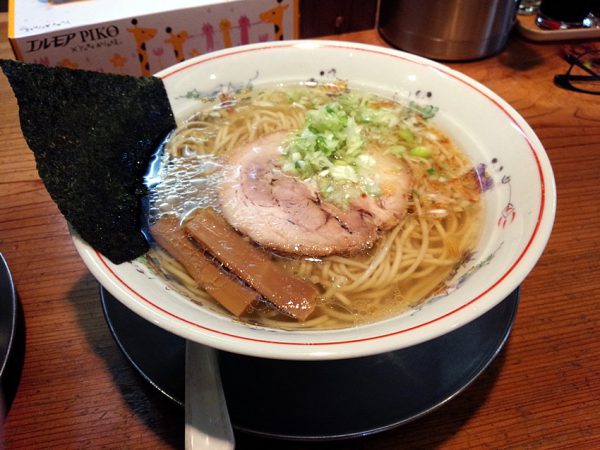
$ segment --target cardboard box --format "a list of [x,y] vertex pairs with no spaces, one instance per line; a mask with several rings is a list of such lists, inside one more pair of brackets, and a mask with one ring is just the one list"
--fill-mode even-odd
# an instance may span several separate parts
[[59,0],[11,0],[9,7],[9,39],[17,59],[26,62],[132,75],[150,75],[185,59],[219,49],[250,43],[298,38],[298,0]]

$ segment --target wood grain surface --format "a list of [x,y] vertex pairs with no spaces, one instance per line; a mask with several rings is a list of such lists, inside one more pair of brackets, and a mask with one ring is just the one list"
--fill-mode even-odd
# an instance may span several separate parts
[[[600,448],[600,178],[600,97],[564,91],[553,85],[553,76],[566,70],[559,43],[538,44],[513,35],[506,49],[496,56],[478,61],[451,65],[494,90],[522,114],[540,137],[552,161],[558,189],[558,211],[552,237],[538,264],[522,286],[520,307],[509,343],[484,374],[456,398],[438,410],[410,424],[380,434],[352,440],[322,443],[283,442],[236,433],[237,448],[309,449],[482,448],[546,449],[551,448]],[[10,264],[26,320],[26,351],[21,381],[4,426],[3,444],[9,449],[74,448],[183,448],[183,411],[150,387],[121,355],[108,330],[100,307],[98,285],[76,254],[63,219],[42,185],[19,127],[17,104],[4,76],[0,74],[0,249]],[[373,30],[335,37],[341,39],[386,46]],[[0,57],[11,58],[4,18],[0,40]]]

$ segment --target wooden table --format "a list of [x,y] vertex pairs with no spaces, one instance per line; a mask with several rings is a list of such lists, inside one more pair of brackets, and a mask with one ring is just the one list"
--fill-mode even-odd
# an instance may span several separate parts
[[[560,45],[530,43],[514,35],[505,51],[496,56],[476,62],[450,64],[500,94],[526,118],[547,148],[555,172],[558,189],[558,212],[553,234],[541,260],[522,286],[521,304],[511,338],[501,354],[481,377],[458,397],[430,415],[405,426],[373,436],[347,441],[315,444],[284,442],[237,434],[238,448],[312,448],[359,449],[412,448],[600,448],[600,197],[600,97],[564,91],[553,85],[553,75],[565,71],[567,66],[560,56]],[[74,250],[65,221],[50,199],[36,173],[33,156],[25,144],[19,127],[16,102],[4,76],[0,76],[0,250],[9,261],[26,319],[26,352],[20,385],[5,425],[4,438],[7,448],[181,448],[183,444],[183,412],[148,385],[127,362],[112,339],[101,311],[98,286]],[[341,36],[337,38],[386,46],[373,30]],[[3,24],[0,55],[11,58]]]

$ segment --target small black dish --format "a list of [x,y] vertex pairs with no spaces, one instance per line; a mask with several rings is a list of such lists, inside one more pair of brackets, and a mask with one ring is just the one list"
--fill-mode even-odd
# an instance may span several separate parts
[[[264,359],[223,352],[218,352],[224,390],[232,423],[237,430],[263,436],[302,440],[326,440],[362,436],[399,426],[424,415],[443,405],[462,391],[482,373],[499,352],[509,336],[519,303],[519,289],[485,314],[459,329],[433,340],[405,349],[373,356],[333,361],[288,361]],[[101,287],[102,306],[110,329],[121,350],[143,377],[172,400],[183,406],[185,375],[185,340],[157,327],[129,310]]]
[[0,252],[0,422],[2,418],[2,410],[7,411],[11,404],[17,389],[20,379],[24,357],[25,342],[23,316],[8,265],[3,255]]

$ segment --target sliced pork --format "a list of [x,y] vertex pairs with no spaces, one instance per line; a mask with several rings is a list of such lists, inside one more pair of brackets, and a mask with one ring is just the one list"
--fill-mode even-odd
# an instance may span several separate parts
[[380,231],[391,228],[399,222],[405,214],[410,183],[410,178],[399,160],[394,157],[376,157],[377,164],[375,168],[382,193],[377,198],[365,195],[351,200],[348,208],[341,208],[333,203],[324,201],[308,184],[282,172],[282,141],[288,136],[284,131],[268,135],[254,142],[240,146],[229,158],[220,187],[219,198],[223,215],[232,226],[264,247],[280,252],[316,257],[337,254],[351,254],[370,248],[378,238]]

